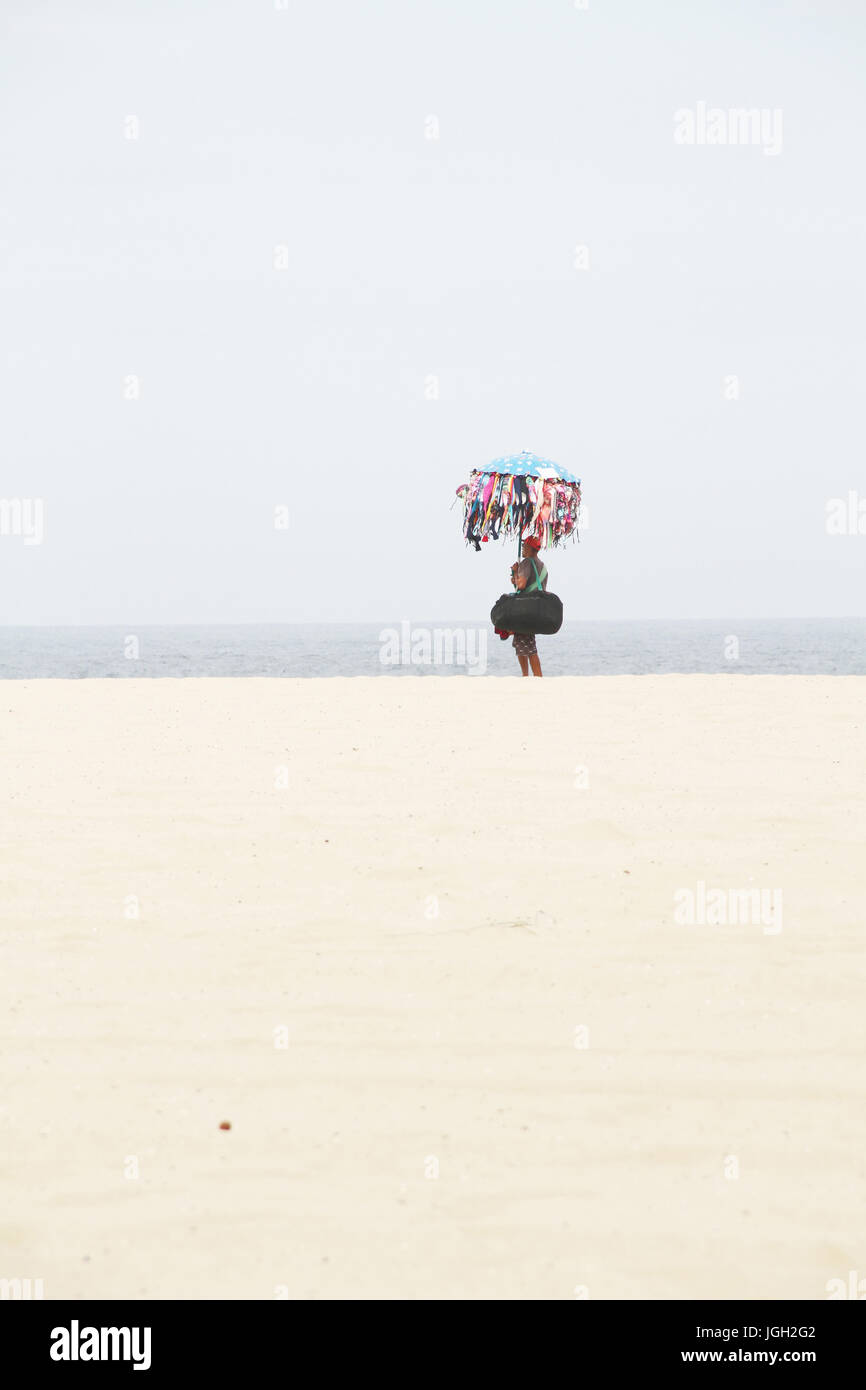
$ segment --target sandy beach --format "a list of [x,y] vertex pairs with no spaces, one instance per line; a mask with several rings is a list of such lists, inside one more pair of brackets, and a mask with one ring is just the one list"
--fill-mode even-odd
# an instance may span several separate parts
[[866,1132],[862,945],[866,678],[674,676],[577,679],[57,680],[3,682],[2,991],[0,1277],[43,1279],[45,1298],[826,1299],[828,1281],[866,1273]]

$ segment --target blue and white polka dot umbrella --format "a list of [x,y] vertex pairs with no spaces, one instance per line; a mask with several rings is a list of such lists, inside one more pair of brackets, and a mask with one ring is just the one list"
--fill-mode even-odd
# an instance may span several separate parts
[[488,471],[507,475],[513,475],[556,480],[578,485],[581,481],[565,468],[551,460],[526,451],[519,454],[506,456],[492,460],[488,467]]

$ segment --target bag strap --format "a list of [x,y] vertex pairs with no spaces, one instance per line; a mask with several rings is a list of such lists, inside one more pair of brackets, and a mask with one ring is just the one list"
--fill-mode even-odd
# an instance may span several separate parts
[[545,565],[543,568],[543,572],[541,576],[539,575],[535,560],[533,558],[532,563],[535,576],[535,582],[532,588],[541,591],[543,590],[543,580],[547,573]]

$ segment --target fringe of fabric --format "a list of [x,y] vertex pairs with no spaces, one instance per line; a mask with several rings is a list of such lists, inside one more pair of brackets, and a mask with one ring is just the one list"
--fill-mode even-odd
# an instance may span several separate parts
[[481,543],[505,537],[537,538],[543,548],[555,548],[566,540],[577,536],[580,502],[580,484],[525,476],[474,471],[469,482],[457,490],[463,504],[463,531],[466,541],[479,549]]

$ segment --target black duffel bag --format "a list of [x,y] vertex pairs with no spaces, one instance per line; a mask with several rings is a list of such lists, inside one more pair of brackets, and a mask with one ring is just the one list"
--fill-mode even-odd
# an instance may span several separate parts
[[491,610],[491,621],[496,629],[519,634],[553,635],[560,630],[563,619],[563,605],[557,594],[532,590],[501,595]]

